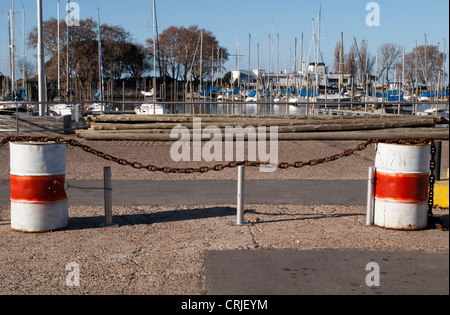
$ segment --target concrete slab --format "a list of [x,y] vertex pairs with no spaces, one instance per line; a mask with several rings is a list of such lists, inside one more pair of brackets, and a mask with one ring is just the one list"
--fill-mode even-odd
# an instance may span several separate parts
[[[420,295],[449,294],[449,259],[448,254],[413,252],[398,252],[343,250],[300,251],[294,250],[247,251],[233,250],[229,251],[207,251],[205,255],[206,277],[206,290],[208,295],[314,295],[318,294],[333,295],[398,295]],[[367,286],[374,284],[375,274],[379,274],[379,286]]]
[[[202,205],[235,204],[236,200],[237,182],[233,180],[158,181],[129,180],[125,181],[117,180],[112,182],[113,190],[113,205]],[[245,188],[245,202],[249,204],[275,204],[332,205],[364,205],[366,201],[367,181],[356,180],[247,180]],[[69,204],[73,206],[84,205],[104,205],[103,180],[68,180],[66,185]],[[9,187],[9,182],[4,181],[4,185],[0,185],[0,202],[8,205],[10,196]]]

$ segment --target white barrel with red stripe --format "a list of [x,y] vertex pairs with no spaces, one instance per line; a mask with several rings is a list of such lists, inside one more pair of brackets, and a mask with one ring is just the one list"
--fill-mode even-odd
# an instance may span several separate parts
[[26,232],[44,232],[57,230],[65,228],[68,224],[68,202],[64,187],[66,171],[66,144],[30,142],[10,142],[10,170],[11,204],[11,227],[13,230]]
[[374,210],[374,225],[386,228],[405,230],[417,230],[425,228],[427,224],[428,200],[428,194],[430,167],[430,155],[431,145],[404,145],[379,143],[377,149],[375,161],[376,173],[375,201]]

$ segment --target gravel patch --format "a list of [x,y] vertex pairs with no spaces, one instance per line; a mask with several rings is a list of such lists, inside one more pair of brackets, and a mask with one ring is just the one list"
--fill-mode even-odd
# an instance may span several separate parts
[[[245,219],[254,222],[251,226],[235,227],[228,223],[235,220],[236,208],[232,205],[198,206],[157,207],[143,206],[113,207],[115,227],[103,227],[103,207],[70,207],[70,224],[67,229],[51,233],[29,234],[11,231],[9,224],[9,206],[0,206],[0,294],[153,294],[168,295],[177,294],[199,295],[205,293],[204,252],[208,250],[267,250],[284,249],[307,250],[336,249],[351,249],[381,251],[414,251],[438,253],[449,253],[449,233],[438,230],[426,230],[413,232],[386,230],[381,228],[364,226],[365,218],[365,207],[347,206],[247,205]],[[77,264],[80,274],[80,286],[68,286],[66,280],[72,271],[70,263]],[[448,224],[448,211],[437,210],[436,215],[446,215]]]

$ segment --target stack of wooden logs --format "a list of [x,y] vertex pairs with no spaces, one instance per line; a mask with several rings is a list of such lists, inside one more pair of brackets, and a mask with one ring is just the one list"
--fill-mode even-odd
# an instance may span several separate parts
[[[77,131],[77,135],[88,140],[125,140],[148,141],[177,141],[182,135],[174,127],[183,127],[184,133],[188,130],[192,140],[192,134],[199,133],[203,135],[202,140],[217,139],[217,130],[221,132],[220,140],[225,136],[227,127],[234,127],[233,131],[237,133],[243,129],[246,139],[253,133],[258,133],[258,126],[264,127],[268,136],[272,126],[278,126],[278,140],[366,140],[370,138],[393,139],[427,138],[445,140],[449,140],[449,133],[448,128],[436,128],[436,124],[442,124],[442,118],[433,116],[317,116],[295,115],[267,115],[263,116],[249,115],[103,115],[99,116],[89,116],[85,118],[91,125],[90,129]],[[204,129],[209,126],[214,126],[215,134],[211,134]]]

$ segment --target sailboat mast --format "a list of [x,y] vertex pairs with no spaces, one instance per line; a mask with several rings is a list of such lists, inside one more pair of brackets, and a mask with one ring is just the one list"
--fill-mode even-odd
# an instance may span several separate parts
[[270,61],[271,51],[271,47],[270,42],[271,44],[271,38],[269,33],[268,38],[268,69],[267,80],[268,84],[267,85],[267,89],[269,90],[271,89],[270,80]]
[[67,28],[67,91],[68,95],[67,96],[68,101],[71,102],[72,100],[72,79],[71,58],[71,42],[70,23],[71,25],[70,16],[70,0],[68,0],[67,3],[67,22],[66,20]]
[[[241,96],[241,84],[240,77],[241,79],[240,62],[240,50],[239,41],[239,37],[237,37],[236,40],[236,51],[237,57],[236,55],[237,61],[238,79],[238,86],[237,84],[238,90],[238,99],[240,102]],[[233,99],[231,100],[234,100],[234,96]]]
[[424,75],[426,88],[428,89],[428,71],[427,54],[427,41],[426,34],[424,34],[424,48],[425,60]]
[[[5,56],[6,64],[5,62],[6,68],[4,69],[8,69],[10,75],[11,73],[11,35],[10,28],[11,30],[10,12],[8,12],[8,53],[5,52]],[[9,92],[13,91],[12,85],[12,81],[11,83],[11,85],[7,79],[6,84],[9,90]],[[9,55],[9,60],[8,60],[7,56]],[[9,61],[9,65],[8,66],[8,61]]]
[[[319,3],[318,21],[318,35],[317,39],[318,43],[317,52],[317,62],[320,63],[320,41],[321,23],[321,6]],[[316,63],[316,70],[317,74],[316,81],[317,86],[316,91],[317,95],[319,94],[320,82],[319,83],[320,77],[318,73],[318,68]],[[326,83],[325,84],[326,86]]]
[[[98,10],[98,37],[99,57],[99,84],[100,98],[103,102],[105,101],[104,90],[104,79],[103,72],[102,53],[101,37],[100,22],[100,16],[99,7]],[[102,106],[104,105],[102,102]]]
[[247,85],[250,92],[250,80],[251,64],[251,34],[249,34],[249,38],[248,53],[249,54],[248,59],[248,76]]
[[343,32],[341,32],[341,66],[341,88],[340,93],[343,93],[344,85],[344,49],[343,36]]
[[405,48],[403,48],[402,65],[402,88],[404,91],[405,81]]
[[297,73],[297,50],[298,52],[297,47],[297,38],[295,38],[294,43],[294,73]]
[[25,34],[26,36],[25,29],[25,10],[23,5],[22,7],[22,20],[23,38],[23,43],[22,41],[23,47],[22,56],[22,60],[23,84],[23,95],[26,95],[26,83],[25,64]]
[[11,81],[12,93],[13,99],[15,99],[16,93],[16,83],[15,62],[15,41],[14,20],[14,0],[12,0],[11,8],[10,13],[10,24],[11,40],[10,44],[11,60]]
[[259,83],[259,77],[260,79],[259,70],[259,43],[257,43],[257,74],[256,91],[256,101],[258,101],[258,97]]
[[201,95],[203,76],[203,29],[201,30],[200,49],[200,67],[199,82],[199,86],[198,97],[199,99]]
[[58,0],[57,3],[57,41],[58,59],[58,97],[60,92],[61,87],[60,72],[60,1]]
[[38,83],[39,89],[39,116],[44,116],[45,106],[43,103],[45,100],[45,94],[46,90],[44,72],[44,51],[43,42],[42,23],[43,19],[42,10],[42,0],[37,0],[37,15],[38,41],[37,50],[38,62],[38,79],[39,85]]
[[302,31],[301,36],[301,45],[300,68],[300,82],[301,88],[303,85],[303,45],[304,35]]
[[156,5],[155,0],[153,0],[153,61],[154,65],[153,66],[154,70],[153,87],[153,95],[154,109],[155,111],[156,99],[156,90],[157,92],[156,85]]
[[320,41],[321,23],[321,5],[319,5],[318,22],[318,35],[317,39],[318,43],[317,54],[317,60],[320,64]]
[[312,20],[313,33],[314,45],[314,55],[315,61],[314,65],[315,79],[315,93],[317,93],[318,87],[318,62],[317,45],[316,32],[314,20]]
[[277,83],[276,87],[277,85],[277,90],[279,90],[279,34],[277,34],[277,46],[276,50],[277,48],[276,57],[277,58],[276,65],[276,73],[277,71],[276,78]]
[[446,44],[446,40],[444,37],[443,42],[443,54],[444,52],[443,57],[443,77],[444,87],[445,85],[445,72],[446,68],[447,54]]

